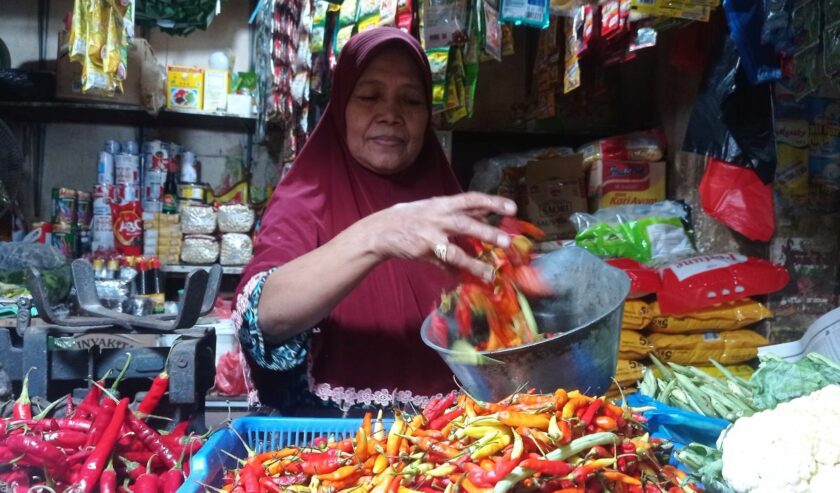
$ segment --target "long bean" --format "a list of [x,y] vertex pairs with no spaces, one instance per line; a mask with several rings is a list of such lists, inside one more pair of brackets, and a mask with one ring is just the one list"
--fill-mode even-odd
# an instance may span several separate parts
[[[563,460],[589,450],[595,446],[602,446],[610,444],[617,444],[619,441],[617,435],[609,432],[599,432],[584,436],[554,450],[545,455],[545,460]],[[505,493],[521,481],[536,474],[533,470],[518,466],[510,473],[499,481],[493,489],[493,493]]]

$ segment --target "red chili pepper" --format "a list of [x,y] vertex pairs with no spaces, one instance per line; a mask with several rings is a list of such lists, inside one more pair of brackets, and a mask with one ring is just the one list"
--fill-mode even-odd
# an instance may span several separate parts
[[[146,467],[141,462],[129,460],[124,457],[118,457],[123,463],[125,467],[125,471],[131,479],[136,481],[141,475],[146,473],[147,471]],[[144,462],[151,464],[151,456]]]
[[455,392],[451,392],[442,398],[433,398],[426,407],[422,413],[425,418],[430,422],[439,417],[449,407],[453,404],[456,396]]
[[147,393],[138,407],[136,412],[142,415],[144,418],[153,413],[168,388],[169,376],[167,372],[163,371],[155,377]]
[[468,337],[472,332],[472,315],[469,303],[463,291],[461,291],[460,298],[455,307],[454,314],[459,327],[459,331],[462,337]]
[[344,461],[340,459],[333,448],[325,452],[313,453],[304,453],[300,454],[302,471],[306,474],[311,475],[327,474],[333,472],[343,465]]
[[187,418],[178,423],[166,436],[171,439],[184,437],[189,426],[190,422]]
[[259,484],[261,491],[268,493],[281,493],[285,490],[278,484],[272,480],[272,478],[265,476],[260,479]]
[[175,469],[170,469],[161,475],[160,479],[161,487],[161,493],[175,493],[184,482],[184,477],[182,471]]
[[103,378],[95,382],[78,406],[74,417],[80,418],[85,417],[89,414],[94,414],[99,405],[99,402],[102,395],[102,390],[105,385],[105,380],[112,370],[108,370]]
[[492,470],[486,470],[476,464],[469,462],[463,464],[464,468],[471,483],[479,487],[492,488],[503,478],[516,468],[520,464],[521,460],[515,460],[510,458],[510,452],[507,452],[495,465]]
[[260,493],[260,479],[264,473],[261,467],[255,467],[252,465],[247,465],[240,471],[240,479],[245,490],[245,493]]
[[[93,490],[99,479],[106,460],[110,455],[118,439],[120,430],[127,415],[128,399],[122,399],[117,406],[110,423],[93,452],[90,454],[80,472],[78,481],[72,488],[77,488],[85,493],[89,493]],[[135,488],[135,493],[138,493]]]
[[132,491],[135,493],[158,493],[160,478],[156,475],[149,472],[147,466],[147,472],[139,476],[135,482]]
[[109,461],[107,468],[103,471],[100,477],[99,486],[99,493],[116,493],[116,483],[117,477],[116,472],[113,466],[113,462]]
[[464,413],[464,408],[459,407],[451,411],[447,412],[435,419],[429,424],[428,428],[435,430],[440,430],[450,422]]
[[28,459],[38,462],[42,465],[54,466],[61,465],[66,458],[65,454],[56,446],[46,442],[40,438],[33,435],[28,435],[16,434],[8,437],[5,444],[12,453],[25,456]]
[[555,476],[564,476],[570,473],[574,470],[574,467],[566,462],[561,460],[552,460],[529,457],[521,462],[520,466],[543,474]]
[[603,404],[603,400],[599,399],[594,399],[589,405],[581,417],[581,421],[588,427],[593,421],[597,412]]
[[73,399],[72,394],[68,394],[65,404],[65,416],[71,416],[73,415],[75,411],[75,407]]
[[517,287],[527,296],[544,297],[552,295],[553,291],[540,276],[535,267],[528,265],[520,265],[514,269],[514,281]]
[[12,414],[13,419],[32,419],[31,405],[28,388],[28,381],[29,375],[33,368],[31,368],[26,373],[23,379],[21,393],[20,395],[13,405]]
[[84,446],[88,439],[88,435],[82,432],[67,430],[50,431],[42,435],[44,441],[53,443],[61,447],[75,449]]
[[170,468],[175,467],[178,460],[174,453],[162,440],[160,435],[132,412],[127,412],[125,418],[129,427],[144,444],[153,452],[157,453],[165,465]]
[[103,433],[110,423],[117,403],[110,399],[106,399],[101,405],[99,410],[95,416],[91,427],[88,433],[85,445],[87,447],[93,446],[98,443]]
[[437,310],[432,312],[431,319],[430,332],[439,344],[444,347],[448,347],[449,340],[448,331],[448,323],[445,317],[440,314]]

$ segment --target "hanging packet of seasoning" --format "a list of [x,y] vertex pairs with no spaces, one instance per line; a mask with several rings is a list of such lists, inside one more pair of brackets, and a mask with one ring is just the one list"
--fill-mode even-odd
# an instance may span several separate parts
[[578,36],[578,29],[575,28],[575,19],[565,18],[564,23],[566,40],[565,47],[564,65],[563,86],[563,93],[567,94],[579,87],[581,83],[578,53],[580,49],[581,43]]
[[396,26],[396,20],[398,4],[398,0],[380,0],[379,5],[379,27],[388,26]]
[[501,61],[502,57],[502,27],[499,20],[499,14],[497,9],[490,0],[482,0],[481,5],[483,14],[481,18],[483,22],[484,42],[484,52],[491,58],[497,61]]
[[501,28],[502,30],[502,57],[510,56],[515,54],[515,47],[513,31],[513,26],[509,25],[502,24]]
[[517,25],[524,25],[544,29],[548,27],[549,23],[549,15],[551,10],[549,0],[502,0],[500,12],[500,19],[502,23]]
[[447,101],[445,114],[448,124],[453,125],[468,115],[466,105],[465,69],[463,60],[462,47],[454,46],[451,48],[450,61],[448,69],[447,84]]
[[[479,41],[480,37],[474,33],[470,38],[467,43],[464,55],[466,96],[465,105],[467,117],[472,118],[475,107],[475,99],[480,61],[479,48]],[[473,31],[477,30],[478,20],[479,19],[475,18],[475,27]]]
[[601,37],[607,39],[611,38],[620,32],[621,28],[620,22],[619,1],[617,0],[610,0],[600,6],[601,12]]
[[836,77],[840,72],[840,21],[825,27],[823,33],[823,69],[826,76],[832,78]]
[[467,38],[467,0],[422,0],[422,34],[424,45],[427,49],[456,44],[463,44]]
[[711,14],[711,8],[719,5],[720,1],[699,2],[695,3],[694,0],[632,0],[630,8],[634,12],[638,14],[649,15],[661,17],[669,17],[708,22]]
[[378,27],[380,20],[380,11],[379,0],[359,0],[358,9],[358,32],[363,32],[370,29]]
[[[409,33],[411,32],[413,16],[413,0],[398,0],[397,7],[397,18],[396,23],[397,27],[406,32]],[[421,41],[422,43],[422,36]]]
[[349,40],[355,32],[358,12],[358,4],[357,0],[345,0],[340,9],[339,18],[336,24],[337,31],[335,37],[333,52],[337,57],[340,53],[342,48]]
[[314,54],[321,53],[325,50],[326,18],[330,3],[325,0],[316,0],[312,20],[312,25],[310,41],[310,51]]
[[450,49],[447,47],[443,47],[425,50],[429,62],[432,75],[432,95],[433,113],[438,113],[444,110],[447,99],[447,71],[449,60]]

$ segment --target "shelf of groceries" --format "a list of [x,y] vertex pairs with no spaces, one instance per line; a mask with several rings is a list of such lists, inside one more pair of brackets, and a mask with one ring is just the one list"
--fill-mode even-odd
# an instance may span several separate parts
[[93,102],[35,101],[18,102],[0,101],[0,116],[10,117],[20,121],[43,122],[68,122],[98,124],[105,122],[118,124],[168,126],[180,126],[193,128],[222,129],[253,133],[256,125],[256,118],[223,113],[217,113],[195,110],[162,110],[156,114],[149,113],[143,106],[136,105]]

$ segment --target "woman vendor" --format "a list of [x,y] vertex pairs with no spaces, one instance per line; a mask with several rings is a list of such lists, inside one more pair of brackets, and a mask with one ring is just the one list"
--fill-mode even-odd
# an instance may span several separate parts
[[352,406],[422,406],[432,396],[454,389],[452,374],[438,355],[422,343],[418,330],[444,290],[453,288],[457,280],[451,273],[461,268],[489,280],[493,275],[492,267],[469,256],[452,240],[467,235],[506,248],[509,236],[483,221],[488,214],[511,215],[517,210],[514,202],[500,197],[462,192],[431,128],[431,73],[425,54],[415,39],[395,28],[379,28],[353,36],[342,50],[335,71],[330,103],[282,185],[277,188],[264,216],[253,259],[244,271],[233,319],[261,402],[286,414],[313,414],[312,408],[348,409]]

